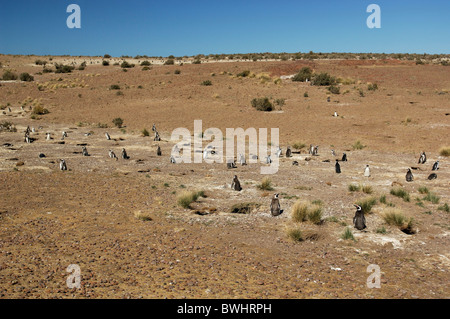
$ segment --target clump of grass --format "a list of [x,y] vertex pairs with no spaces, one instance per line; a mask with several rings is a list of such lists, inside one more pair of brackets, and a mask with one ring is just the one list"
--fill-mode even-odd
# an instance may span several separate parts
[[360,185],[350,184],[348,186],[348,190],[351,192],[357,192],[361,190],[361,186]]
[[150,221],[152,220],[151,216],[147,213],[143,213],[143,212],[139,210],[134,213],[134,216],[138,219],[144,221]]
[[362,191],[367,194],[372,194],[373,192],[373,191],[372,187],[367,185],[363,185],[362,187]]
[[375,197],[370,196],[365,198],[364,198],[357,201],[356,204],[360,206],[361,206],[362,210],[365,214],[370,214],[373,207],[376,204],[377,200]]
[[428,188],[423,186],[420,186],[418,190],[420,194],[428,194],[429,192]]
[[252,107],[254,107],[259,111],[267,111],[269,112],[273,110],[273,105],[266,96],[263,98],[254,98],[251,102]]
[[177,198],[177,203],[182,207],[187,209],[190,208],[190,205],[197,200],[199,196],[197,192],[193,191],[183,191]]
[[401,227],[404,225],[407,220],[406,216],[398,209],[387,209],[382,216],[384,220],[388,225],[392,225],[396,226]]
[[296,242],[303,241],[303,236],[302,231],[298,228],[288,228],[286,231],[287,236],[292,240]]
[[396,187],[398,188],[393,188],[390,190],[390,194],[403,199],[406,202],[410,202],[410,196],[408,192],[400,187]]
[[13,123],[8,121],[2,121],[4,122],[0,123],[0,132],[4,130],[4,131],[13,132],[17,132],[17,129]]
[[404,215],[399,209],[395,209],[391,208],[387,210],[386,210],[382,216],[384,220],[388,225],[392,225],[396,226],[403,232],[407,234],[414,234],[415,232],[414,228],[415,226],[415,222],[413,218],[409,218]]
[[121,128],[123,124],[123,118],[122,120],[119,116],[119,118],[114,118],[112,121],[112,122],[116,127]]
[[344,232],[341,236],[342,239],[347,240],[355,240],[355,239],[351,230],[349,227],[346,227],[345,231]]
[[387,232],[384,226],[381,227],[376,229],[376,233],[382,234],[386,234]]
[[110,84],[110,90],[120,90],[120,86],[116,84],[112,84],[111,86]]
[[265,190],[269,191],[275,189],[272,186],[272,182],[270,178],[268,177],[264,177],[261,183],[257,185],[257,188],[261,190]]
[[439,149],[439,153],[442,157],[443,156],[447,157],[450,156],[450,147],[441,147],[440,151]]
[[387,195],[383,195],[379,198],[379,202],[385,204],[387,203],[386,196]]
[[444,211],[448,213],[450,212],[450,208],[448,204],[447,203],[443,204],[444,205],[438,207],[438,210],[440,210]]
[[352,146],[354,150],[360,150],[366,147],[366,145],[363,145],[359,140],[355,142]]
[[49,113],[49,110],[48,109],[41,106],[35,106],[32,111],[32,114],[35,115],[44,115]]
[[211,86],[212,84],[212,82],[210,80],[206,80],[202,82],[201,81],[201,85],[206,86]]
[[150,135],[149,131],[148,130],[144,128],[141,132],[144,137],[146,137]]
[[440,197],[433,193],[429,192],[423,199],[424,200],[432,202],[434,204],[438,204],[440,200]]
[[299,141],[295,141],[297,142],[291,143],[293,148],[299,150],[300,150],[306,147],[306,144]]
[[294,222],[303,222],[308,220],[315,224],[320,224],[322,221],[322,216],[323,214],[322,209],[319,205],[310,203],[305,201],[298,201],[293,205],[291,213],[291,217]]

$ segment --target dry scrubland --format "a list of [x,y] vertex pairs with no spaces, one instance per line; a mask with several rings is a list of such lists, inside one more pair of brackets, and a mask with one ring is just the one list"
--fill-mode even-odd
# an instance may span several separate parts
[[[102,58],[42,57],[0,56],[1,73],[8,69],[18,75],[29,72],[34,81],[1,81],[0,92],[0,153],[0,298],[443,298],[449,298],[449,156],[450,68],[441,64],[419,64],[406,60],[312,60],[239,62],[168,65],[154,61],[143,70],[142,59],[126,59],[136,65],[124,72],[119,58],[109,58],[109,65],[102,65]],[[178,127],[186,127],[192,132],[195,119],[203,120],[203,128],[280,128],[280,147],[296,146],[292,159],[281,156],[279,172],[264,181],[258,163],[227,170],[225,164],[170,164],[171,132]],[[333,94],[326,88],[283,79],[306,66],[339,78],[339,94]],[[68,289],[66,268],[71,264],[79,264],[83,283],[81,289]],[[371,263],[379,265],[382,273],[380,290],[366,288],[367,268]],[[365,206],[367,230],[358,232],[352,225],[356,202]],[[37,59],[48,61],[46,68],[55,70],[54,63],[76,64],[71,73],[43,73],[44,67],[35,63]],[[252,99],[267,97],[275,109],[271,112],[260,112],[251,106]],[[271,195],[280,193],[282,215],[273,218],[269,211]],[[339,159],[345,151],[349,161],[341,163],[342,174],[335,174],[333,148]],[[118,155],[124,146],[131,159],[115,161],[107,156],[110,148]],[[23,135],[27,126],[34,127],[33,144],[24,144]],[[230,188],[232,177],[237,174],[244,190],[237,192]],[[436,180],[427,180],[435,160],[441,161]],[[404,180],[407,167],[418,167],[410,184]],[[154,122],[161,135],[162,142],[153,142],[151,127]],[[319,145],[319,156],[310,156],[306,150],[309,144]],[[416,164],[421,150],[426,152],[428,160],[425,164]],[[58,171],[60,157],[66,160],[69,171]],[[371,168],[371,178],[362,176],[367,163]],[[124,119],[121,128],[111,122],[116,118]],[[91,156],[80,155],[84,144]],[[61,145],[61,131],[69,134]],[[51,132],[54,140],[46,141],[46,132]],[[155,155],[158,144],[162,150],[162,157]],[[85,69],[77,69],[86,60]],[[145,128],[151,136],[142,136]],[[105,131],[113,140],[105,140]]]

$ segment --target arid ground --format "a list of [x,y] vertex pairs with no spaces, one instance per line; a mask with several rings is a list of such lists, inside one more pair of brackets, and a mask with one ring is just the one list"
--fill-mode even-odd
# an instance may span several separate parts
[[[450,230],[448,207],[450,200],[449,158],[440,154],[441,147],[450,147],[450,67],[442,65],[417,65],[412,61],[386,60],[322,60],[235,62],[206,62],[199,64],[167,65],[154,61],[148,70],[142,70],[141,60],[127,59],[137,65],[126,72],[111,57],[109,66],[103,66],[101,57],[45,57],[1,55],[2,73],[8,68],[17,74],[27,72],[34,76],[34,82],[0,81],[0,123],[11,122],[18,131],[0,130],[0,298],[274,298],[291,299],[314,298],[449,298]],[[279,128],[279,142],[284,154],[287,146],[305,144],[289,158],[281,155],[278,173],[269,176],[273,189],[258,189],[265,175],[259,173],[264,161],[230,169],[223,163],[170,163],[171,132],[179,126],[193,132],[194,120],[202,120],[204,131],[214,127],[226,132],[226,128]],[[297,73],[304,66],[341,78],[340,94],[331,94],[326,88],[279,78]],[[322,208],[321,223],[295,222],[291,216],[293,204],[299,200],[314,202]],[[366,216],[367,227],[363,232],[353,228],[354,204],[367,196],[377,200]],[[48,60],[47,68],[54,70],[53,63],[87,63],[84,70],[75,69],[70,73],[42,73],[44,67],[34,64],[37,59]],[[409,233],[386,222],[383,216],[393,210],[413,222]],[[81,288],[67,288],[67,267],[74,263],[81,268]],[[199,197],[188,209],[178,205],[177,198],[185,191],[203,191],[205,197]],[[251,105],[252,98],[267,97],[276,105],[273,112],[256,111]],[[368,265],[378,265],[381,272],[380,288],[368,288]],[[273,193],[279,193],[283,214],[271,217],[269,206]],[[231,213],[231,206],[244,203],[255,203],[247,214]],[[342,174],[335,174],[334,163],[345,152],[349,160],[341,163]],[[239,192],[229,188],[234,174],[239,177],[243,190]],[[391,189],[403,189],[409,196],[409,202],[391,194]],[[302,230],[303,238],[297,242],[288,235],[293,228]],[[437,179],[428,180],[433,163],[439,160]],[[36,130],[31,133],[32,143],[24,143],[24,132],[27,126]],[[319,145],[318,157],[308,154],[309,144]],[[406,182],[405,176],[408,167],[413,167],[414,182]],[[48,109],[49,114],[33,115],[32,110],[38,106]],[[418,165],[418,157],[423,150],[427,155],[427,163]],[[161,136],[161,141],[153,141],[153,122]],[[59,159],[65,159],[69,170],[59,171]],[[350,184],[366,186],[363,191],[349,191]],[[123,127],[114,127],[113,118],[123,118]],[[350,229],[355,239],[341,238],[346,229]],[[130,159],[120,159],[121,148],[126,149]],[[371,167],[371,177],[363,176],[365,165]],[[251,72],[246,78],[236,76],[245,69]],[[120,158],[115,160],[108,157],[110,148]],[[90,156],[81,156],[82,146],[86,146]],[[375,83],[379,89],[368,91],[368,85]],[[162,157],[155,154],[158,144],[162,150]],[[52,139],[46,141],[46,133],[51,133]],[[151,133],[143,137],[143,128]],[[212,85],[201,85],[209,79]],[[104,138],[107,131],[112,140]]]

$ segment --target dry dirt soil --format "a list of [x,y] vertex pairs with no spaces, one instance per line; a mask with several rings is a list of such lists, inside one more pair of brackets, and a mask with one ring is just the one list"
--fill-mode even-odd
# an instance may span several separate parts
[[[101,58],[68,57],[0,56],[2,70],[11,69],[16,73],[28,72],[34,76],[34,82],[0,81],[0,122],[9,121],[15,125],[17,132],[0,131],[0,298],[271,298],[290,299],[313,298],[449,298],[450,233],[449,214],[443,207],[450,202],[449,179],[449,158],[439,154],[440,148],[450,144],[450,67],[393,60],[377,61],[344,60],[231,62],[173,65],[154,64],[145,72],[136,60],[129,60],[137,65],[125,72],[111,60],[109,67],[101,65]],[[171,132],[180,126],[193,132],[194,120],[203,120],[203,131],[211,127],[220,128],[279,128],[281,148],[302,143],[307,147],[295,151],[292,158],[280,157],[278,173],[269,176],[274,190],[261,190],[257,187],[265,176],[260,174],[261,162],[228,170],[225,163],[170,163]],[[303,65],[347,80],[340,88],[340,94],[330,94],[326,88],[279,79],[282,75],[294,75]],[[297,200],[316,201],[322,208],[322,222],[317,225],[310,222],[295,223],[291,216],[291,208]],[[354,203],[371,195],[378,201],[371,212],[366,214],[367,229],[359,231],[353,227]],[[38,59],[65,64],[87,62],[86,69],[63,74],[45,73],[33,62]],[[414,234],[403,233],[398,226],[387,225],[382,216],[392,206],[414,221]],[[251,99],[264,96],[285,101],[272,112],[259,112],[251,106]],[[201,197],[186,210],[177,204],[177,198],[183,191],[204,191],[205,197]],[[74,263],[81,268],[81,288],[67,288],[67,267]],[[368,288],[368,266],[377,264],[381,272],[380,288]],[[279,193],[283,214],[273,218],[268,210],[273,193]],[[247,214],[230,213],[231,206],[240,203],[259,203]],[[409,202],[390,194],[392,187],[402,187],[410,196]],[[303,241],[293,241],[287,234],[292,227],[302,229]],[[347,152],[348,162],[341,162],[342,174],[335,174],[333,162]],[[419,187],[424,187],[440,198],[437,204],[426,200]],[[372,194],[348,190],[350,184],[371,186]],[[243,190],[238,192],[229,188],[234,174],[239,177]],[[48,109],[49,114],[32,116],[30,109],[38,105]],[[428,180],[432,165],[439,159],[438,179]],[[24,143],[24,132],[27,126],[34,129],[32,143]],[[414,167],[414,182],[406,183],[405,174],[408,167]],[[319,145],[319,156],[308,155],[307,148],[310,144]],[[162,137],[160,142],[153,141],[153,122]],[[422,150],[429,156],[425,164],[416,163]],[[111,121],[119,116],[124,122],[122,129],[115,127]],[[341,238],[347,227],[353,232],[354,240]],[[59,161],[66,159],[68,171],[59,171]],[[363,177],[364,166],[371,166],[371,177]],[[130,159],[120,159],[121,148],[126,149]],[[368,83],[377,83],[378,90],[368,91]],[[116,160],[107,157],[110,149],[120,157]],[[236,77],[243,70],[252,72],[248,77]],[[82,156],[81,150],[84,144],[91,156]],[[365,146],[361,149],[352,148],[357,141]],[[162,157],[155,154],[158,144],[162,150]],[[151,133],[146,137],[140,133],[145,128]],[[110,90],[112,84],[117,84],[121,90]],[[67,131],[67,137],[61,141],[62,131]],[[381,196],[386,196],[386,204],[379,202]],[[46,140],[46,133],[51,133],[53,140]],[[210,79],[212,86],[200,85]],[[105,131],[111,135],[111,140],[105,139]]]

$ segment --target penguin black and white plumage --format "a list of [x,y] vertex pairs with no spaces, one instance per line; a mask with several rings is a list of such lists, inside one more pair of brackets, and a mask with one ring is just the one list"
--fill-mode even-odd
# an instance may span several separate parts
[[406,181],[408,182],[412,182],[414,178],[412,172],[410,168],[408,168],[408,170],[406,174]]
[[269,154],[266,158],[266,164],[271,164],[272,162],[272,160]]
[[233,168],[237,168],[237,167],[234,161],[231,161],[227,163],[227,168],[229,169]]
[[299,162],[298,161],[294,161],[293,160],[292,165],[297,166],[299,165]]
[[160,146],[158,144],[157,151],[157,156],[161,156],[162,154]]
[[426,161],[427,160],[425,152],[423,151],[420,156],[419,159],[418,163],[420,164],[424,164]]
[[271,201],[270,207],[271,215],[275,217],[279,215],[284,211],[280,209],[279,194],[275,193]]
[[336,154],[334,150],[332,148],[331,152],[332,156],[336,156]]
[[316,145],[313,149],[312,155],[314,156],[318,156],[318,147],[320,146]]
[[125,148],[122,148],[122,152],[121,153],[122,159],[129,159],[130,157],[128,156],[126,151]]
[[107,140],[111,140],[110,136],[106,131],[105,134]]
[[60,170],[67,170],[67,166],[65,161],[64,159],[60,159]]
[[437,174],[433,173],[428,176],[428,180],[432,180],[437,178]]
[[242,188],[238,179],[237,175],[234,175],[234,177],[232,181],[231,188],[237,191],[241,191],[242,189]]
[[369,165],[366,165],[364,172],[364,176],[366,177],[370,177],[370,170]]
[[338,117],[337,111],[335,111],[333,116],[336,117]]
[[342,162],[347,161],[347,157],[346,153],[343,153],[341,161],[344,161]]
[[357,209],[353,218],[353,223],[355,228],[359,230],[362,230],[366,228],[366,223],[364,213],[361,206],[357,205],[354,205]]
[[287,158],[292,156],[292,154],[291,147],[289,146],[287,146],[286,155]]
[[153,124],[152,129],[153,133],[154,132],[156,131],[156,127],[155,124]]
[[439,161],[437,161],[433,164],[432,171],[440,170],[439,169]]
[[177,163],[176,162],[175,158],[172,156],[170,156],[170,162],[173,164]]
[[245,157],[243,154],[239,154],[239,159],[240,157],[239,161],[242,166],[247,165]]
[[282,155],[282,151],[281,147],[279,147],[276,154],[278,158],[279,157]]
[[89,156],[87,149],[84,145],[82,148],[82,155],[85,156]]
[[339,174],[340,172],[341,174],[341,170],[340,165],[338,160],[336,160],[335,168],[335,172]]

